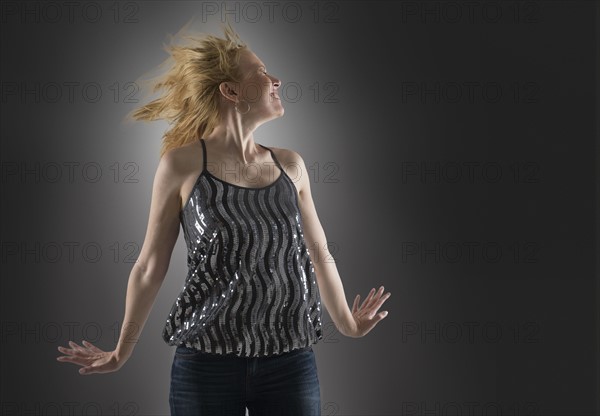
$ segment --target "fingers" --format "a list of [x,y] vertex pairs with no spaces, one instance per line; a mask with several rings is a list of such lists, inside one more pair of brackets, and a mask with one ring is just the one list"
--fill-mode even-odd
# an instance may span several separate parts
[[382,312],[375,314],[371,320],[370,325],[371,325],[370,328],[371,329],[379,322],[387,316],[387,311],[382,311]]
[[90,358],[79,355],[68,355],[66,356],[61,356],[57,357],[57,361],[63,362],[67,362],[83,366],[88,365],[90,361]]
[[357,306],[361,295],[356,295],[353,306],[352,311],[358,326],[358,336],[361,337],[369,333],[378,322],[388,316],[388,311],[376,312],[391,295],[390,291],[383,296],[384,286],[381,286],[377,291],[373,287],[367,297],[363,302],[357,311]]
[[371,289],[371,290],[361,305],[360,308],[361,309],[365,308],[365,306],[369,304],[369,302],[373,295],[375,291],[375,289]]
[[81,342],[90,350],[94,352],[99,353],[105,352],[92,344],[89,342],[84,340],[84,341]]
[[79,369],[79,373],[83,375],[93,374],[98,373],[98,374],[105,373],[113,372],[118,370],[118,365],[112,353],[104,353],[107,354],[99,358],[87,366]]
[[89,345],[89,348],[85,348],[72,341],[68,341],[71,348],[69,348],[58,346],[58,350],[65,355],[57,357],[57,361],[65,362],[69,362],[74,364],[83,365],[88,365],[90,361],[97,357],[98,352],[103,352],[85,340],[83,343]]
[[79,370],[79,374],[84,375],[99,373],[106,373],[116,371],[120,368],[121,364],[114,351],[107,352],[103,351],[87,341],[82,341],[84,347],[80,346],[74,342],[69,341],[70,349],[58,345],[58,350],[66,355],[57,357],[57,360],[61,362],[68,362],[82,366]]
[[360,295],[357,295],[354,300],[354,302],[352,308],[352,313],[355,313],[358,309],[358,304],[360,299]]
[[375,288],[371,289],[366,297],[358,309],[360,311],[368,311],[371,301],[375,292]]
[[93,364],[91,365],[87,365],[79,369],[78,372],[83,375],[87,375],[96,373],[100,373],[103,371],[101,371],[103,366],[102,365],[98,366],[93,366]]
[[69,345],[73,348],[58,347],[58,350],[66,354],[77,356],[88,355],[91,353],[103,353],[104,351],[98,348],[86,340],[82,341],[85,347],[80,346],[76,343],[72,341],[69,341]]
[[86,350],[72,349],[67,348],[59,346],[58,350],[66,355],[57,358],[68,359],[77,359],[81,360],[83,359],[87,359],[97,354],[94,352]]
[[379,298],[383,292],[383,286],[381,286],[375,293],[375,289],[371,289],[373,290],[369,293],[373,293],[372,294],[371,298],[367,305],[367,308],[372,308],[375,303]]
[[368,315],[369,319],[375,319],[375,323],[382,319],[386,317],[388,313],[388,311],[384,311],[377,313],[378,309],[380,308],[382,303],[386,300],[386,299],[381,298],[384,300],[381,300],[370,308],[369,309]]
[[79,358],[83,358],[87,356],[86,352],[75,349],[71,349],[63,348],[59,350],[65,354],[66,354],[66,358],[73,358],[71,359]]
[[87,366],[79,369],[78,372],[83,375],[88,375],[96,373],[101,373],[101,366],[95,367],[91,366]]
[[375,293],[375,288],[371,289],[367,297],[359,309],[370,309],[378,305],[375,310],[379,308],[384,301],[391,296],[391,293],[389,292],[382,297],[384,290],[384,286],[381,286]]
[[375,312],[376,311],[382,306],[382,305],[391,295],[391,293],[389,292],[379,298],[372,306]]
[[369,295],[361,307],[360,311],[355,315],[358,317],[364,317],[369,323],[369,325],[374,325],[389,314],[387,311],[383,311],[378,314],[377,311],[382,305],[392,294],[389,292],[382,296],[384,289],[382,285],[375,294],[373,288],[369,293]]
[[69,345],[71,346],[73,350],[78,351],[85,351],[85,348],[72,341],[69,341]]
[[79,356],[81,353],[79,349],[75,348],[68,348],[60,346],[59,345],[58,350],[61,352],[70,356]]
[[89,360],[78,357],[72,356],[60,356],[56,358],[58,359],[57,360],[61,362],[67,362],[80,365],[87,365]]

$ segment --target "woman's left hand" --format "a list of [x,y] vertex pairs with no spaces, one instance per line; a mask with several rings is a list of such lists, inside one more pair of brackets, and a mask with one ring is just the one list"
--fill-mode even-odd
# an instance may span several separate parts
[[360,307],[357,306],[360,300],[360,294],[355,297],[352,309],[352,316],[354,321],[351,329],[344,335],[357,338],[365,335],[373,329],[377,323],[383,319],[388,315],[388,311],[376,312],[391,295],[390,291],[383,296],[384,288],[382,285],[376,293],[375,288],[373,288],[365,299]]

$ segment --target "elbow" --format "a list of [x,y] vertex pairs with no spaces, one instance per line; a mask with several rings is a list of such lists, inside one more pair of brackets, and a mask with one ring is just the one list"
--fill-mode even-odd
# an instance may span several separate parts
[[151,283],[162,284],[166,275],[168,269],[168,265],[161,265],[156,262],[146,261],[141,261],[138,259],[134,266],[137,272],[136,274],[140,279]]

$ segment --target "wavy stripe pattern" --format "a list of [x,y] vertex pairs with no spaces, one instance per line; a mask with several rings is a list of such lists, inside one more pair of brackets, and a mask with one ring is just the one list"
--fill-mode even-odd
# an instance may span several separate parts
[[[183,345],[208,353],[249,357],[271,356],[287,352],[316,343],[323,338],[321,302],[314,269],[302,231],[302,222],[295,185],[282,168],[271,149],[262,146],[269,150],[281,173],[273,184],[260,188],[241,187],[221,180],[203,168],[180,217],[187,248],[188,273],[181,291],[170,311],[162,335],[165,342],[170,346]],[[204,147],[204,166],[206,166],[206,147]]]

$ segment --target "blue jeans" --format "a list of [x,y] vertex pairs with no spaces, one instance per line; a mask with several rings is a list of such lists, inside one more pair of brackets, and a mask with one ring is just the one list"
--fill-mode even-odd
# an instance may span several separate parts
[[250,416],[320,416],[320,389],[314,353],[311,346],[270,357],[240,357],[232,355],[209,354],[183,346],[177,346],[172,364],[169,402],[172,416],[245,416],[247,407]]

